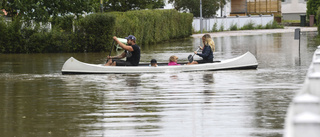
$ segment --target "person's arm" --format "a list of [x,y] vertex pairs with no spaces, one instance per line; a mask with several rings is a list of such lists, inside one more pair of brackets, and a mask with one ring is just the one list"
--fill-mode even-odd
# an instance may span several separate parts
[[122,49],[126,50],[131,52],[135,50],[130,46],[128,46],[119,41],[115,35],[113,38],[119,45]]
[[117,56],[108,56],[108,59],[121,59],[125,57],[126,57],[126,53],[124,51],[123,53]]
[[202,50],[203,50],[203,46],[202,48],[199,44],[199,48]]
[[210,52],[209,50],[211,49],[207,47],[204,47],[204,49],[202,53],[203,54],[200,53],[198,53],[196,54],[203,58],[209,56]]

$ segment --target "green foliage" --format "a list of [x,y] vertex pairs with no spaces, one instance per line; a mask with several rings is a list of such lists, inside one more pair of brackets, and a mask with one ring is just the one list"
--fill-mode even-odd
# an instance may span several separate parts
[[2,43],[5,49],[1,48],[3,52],[8,53],[23,53],[25,50],[23,46],[25,42],[21,34],[21,27],[22,23],[21,23],[20,19],[16,18],[16,20],[12,22],[0,23],[2,24],[1,29],[1,37],[3,36],[2,41],[3,39]]
[[300,23],[300,20],[282,20],[282,24],[283,22],[284,24],[287,23]]
[[[22,23],[19,18],[18,18],[11,22],[7,22],[2,18],[0,18],[0,31],[1,35],[0,40],[0,53],[45,53],[68,52],[97,52],[110,51],[111,48],[112,38],[115,35],[119,37],[125,37],[131,34],[135,35],[137,38],[137,43],[142,45],[164,41],[175,38],[187,37],[192,34],[192,24],[193,18],[192,14],[184,13],[180,13],[175,10],[143,10],[139,11],[121,12],[105,13],[91,14],[81,19],[75,21],[72,15],[70,16],[52,19],[54,28],[50,31],[43,29],[39,23],[35,23],[32,25],[26,25],[26,23]],[[72,31],[72,20],[76,26],[75,32]]]
[[[320,18],[320,6],[317,11],[316,21],[317,19],[319,22]],[[318,36],[320,33],[320,23],[317,24],[318,28]]]
[[241,30],[251,30],[255,29],[255,23],[251,21],[249,22],[242,27],[241,26]]
[[265,29],[272,29],[281,28],[285,28],[281,25],[280,25],[275,21],[267,23],[267,26],[266,24]]
[[224,25],[225,24],[221,23],[219,31],[224,31]]
[[110,14],[107,14],[100,13],[96,14],[91,14],[82,19],[78,22],[78,32],[80,36],[83,36],[86,41],[86,45],[85,50],[88,52],[96,52],[107,51],[107,48],[110,48],[110,44],[112,40],[112,36],[114,35],[115,19],[116,19],[114,15]]
[[237,23],[234,24],[233,22],[231,26],[230,25],[230,30],[238,30]]
[[307,17],[309,17],[309,15],[313,15],[317,16],[317,11],[320,6],[320,1],[318,0],[308,0],[307,5]]
[[5,47],[7,42],[8,36],[6,35],[8,32],[7,26],[4,18],[2,17],[0,17],[0,35],[1,33],[0,42],[0,53],[3,53],[5,51]]
[[52,19],[51,23],[53,28],[56,29],[56,28],[62,30],[69,32],[71,32],[73,29],[73,23],[75,16],[73,15],[68,15],[66,16],[59,16],[52,18]]
[[193,18],[192,14],[184,13],[180,13],[175,10],[138,10],[134,11],[122,12],[117,12],[111,13],[117,15],[116,26],[116,35],[120,37],[125,37],[131,34],[136,36],[138,44],[143,45],[147,45],[153,43],[169,40],[169,39],[180,38],[188,36],[192,34],[192,24]]
[[258,25],[257,24],[256,29],[263,29],[263,27],[260,23],[260,25]]
[[[189,11],[191,13],[196,17],[200,17],[200,1],[198,0],[170,0],[167,2],[175,4],[174,5],[175,9],[181,11],[185,12]],[[202,13],[203,17],[207,18],[216,15],[216,11],[219,10],[220,5],[222,8],[226,3],[226,2],[230,0],[202,0]]]
[[0,1],[0,9],[4,9],[8,12],[9,16],[18,16],[26,21],[35,20],[33,21],[40,22],[48,22],[51,16],[55,17],[59,16],[70,15],[71,13],[77,16],[79,16],[83,14],[84,13],[88,13],[93,11],[94,7],[97,2],[96,0],[85,0],[87,1],[79,0],[72,0],[74,1],[66,0],[14,0],[4,0]]
[[217,25],[217,23],[215,22],[212,29],[212,32],[218,32]]
[[118,11],[123,12],[132,10],[149,9],[154,9],[161,8],[165,6],[164,0],[107,0],[103,2],[104,7],[104,11],[110,12],[111,11]]

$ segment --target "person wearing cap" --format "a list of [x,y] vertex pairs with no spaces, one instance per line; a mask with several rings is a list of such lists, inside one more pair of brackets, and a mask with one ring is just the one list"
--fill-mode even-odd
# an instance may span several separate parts
[[157,67],[158,65],[157,64],[157,60],[156,59],[152,59],[150,63],[152,63],[148,66]]
[[[116,36],[113,37],[114,41],[118,43],[121,48],[125,50],[122,54],[115,56],[108,56],[108,62],[104,65],[109,66],[138,66],[140,61],[140,48],[137,44],[136,46],[136,37],[132,35],[130,35],[127,37],[124,38],[127,39],[127,44],[129,45],[126,45],[119,41]],[[126,61],[119,59],[125,58],[126,56]]]

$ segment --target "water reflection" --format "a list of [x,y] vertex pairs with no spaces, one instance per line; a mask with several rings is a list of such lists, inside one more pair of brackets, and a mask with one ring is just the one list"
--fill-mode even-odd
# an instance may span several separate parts
[[[157,80],[155,76],[142,77],[141,75],[111,75],[97,76],[87,75],[81,76],[67,76],[63,78],[69,85],[73,85],[80,82],[82,86],[78,89],[85,89],[93,87],[98,87],[99,90],[94,94],[96,98],[100,98],[102,102],[92,102],[93,100],[89,99],[92,103],[87,106],[96,106],[95,110],[88,114],[85,113],[80,116],[81,120],[90,119],[90,122],[86,123],[81,122],[81,127],[85,128],[90,131],[81,134],[88,135],[100,136],[106,135],[110,135],[110,133],[117,131],[122,131],[121,135],[130,136],[135,135],[132,133],[141,133],[150,132],[161,128],[158,123],[161,122],[162,112],[164,108],[161,102],[154,98],[157,97],[161,98],[160,92],[154,90],[154,92],[150,91],[144,91],[148,84],[152,84],[151,79]],[[92,90],[86,91],[88,95],[93,92]],[[70,86],[70,90],[74,90],[74,87]],[[144,80],[148,78],[148,82]]]
[[215,94],[213,87],[214,86],[209,86],[214,84],[214,74],[212,73],[204,73],[202,79],[203,77],[204,88],[203,92],[205,100],[204,103],[212,103],[212,98]]

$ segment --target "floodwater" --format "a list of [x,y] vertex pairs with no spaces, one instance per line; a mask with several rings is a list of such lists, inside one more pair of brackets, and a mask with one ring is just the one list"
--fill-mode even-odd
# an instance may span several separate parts
[[[76,53],[42,54],[0,54],[0,135],[5,137],[68,136],[103,136],[107,137],[122,136],[126,137],[143,136],[164,137],[162,136],[202,137],[279,137],[283,135],[284,121],[288,106],[296,92],[300,89],[304,81],[307,70],[311,62],[311,58],[317,46],[313,39],[318,34],[315,32],[303,32],[301,36],[299,59],[299,41],[294,39],[294,33],[282,33],[241,36],[227,36],[214,38],[216,45],[215,60],[221,60],[235,57],[249,51],[255,55],[259,63],[258,69],[252,70],[204,71],[176,73],[142,74],[73,75],[61,75],[60,71],[63,64],[68,58],[72,56],[81,61],[90,63],[99,64],[104,62],[108,53]],[[170,55],[177,55],[180,61],[187,60],[187,56],[193,53],[200,43],[200,38],[188,38],[150,46],[142,46],[142,61],[147,62],[154,58],[161,62],[167,62]]]

